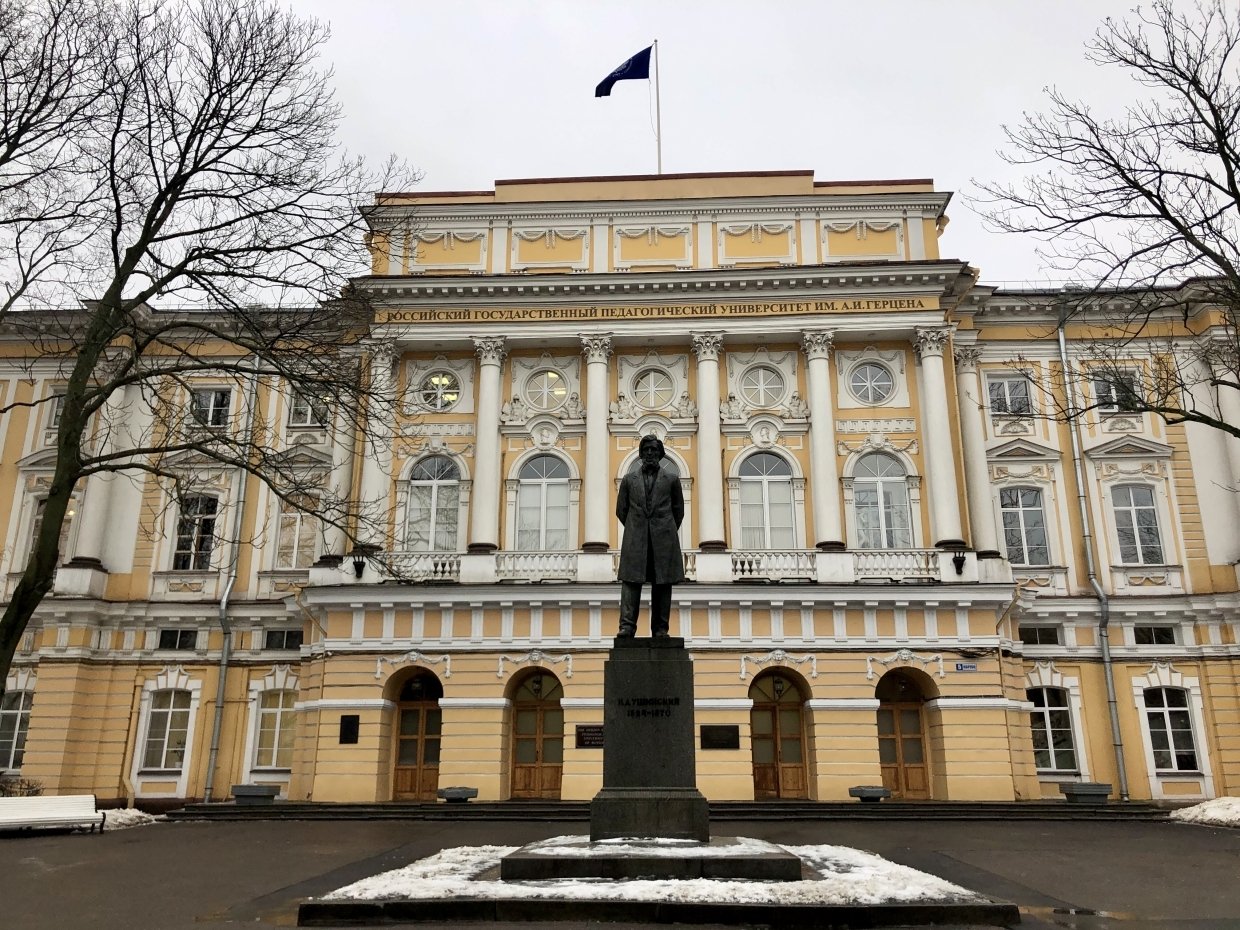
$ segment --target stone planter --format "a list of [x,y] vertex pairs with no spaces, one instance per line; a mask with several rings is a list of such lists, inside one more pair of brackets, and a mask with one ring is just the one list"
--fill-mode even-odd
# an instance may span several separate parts
[[1080,782],[1059,783],[1059,789],[1069,804],[1094,805],[1101,805],[1106,804],[1113,786],[1108,783]]
[[850,797],[858,798],[863,803],[878,803],[882,800],[891,797],[891,791],[883,786],[854,786],[849,789],[849,793]]
[[465,803],[478,796],[478,789],[473,787],[468,787],[457,786],[438,789],[437,796],[449,803]]
[[237,806],[264,806],[273,804],[279,792],[279,787],[275,785],[233,785],[231,790]]

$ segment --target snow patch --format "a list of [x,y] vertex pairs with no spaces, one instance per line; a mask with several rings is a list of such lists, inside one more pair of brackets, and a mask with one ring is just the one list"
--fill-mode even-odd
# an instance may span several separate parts
[[1240,797],[1219,797],[1193,806],[1172,811],[1170,815],[1172,819],[1199,824],[1229,826],[1240,826]]
[[[373,876],[329,893],[323,900],[425,900],[449,897],[469,899],[490,898],[671,901],[703,904],[723,900],[741,903],[766,904],[854,905],[921,902],[969,902],[986,900],[966,889],[917,870],[887,861],[876,855],[844,846],[778,846],[799,857],[822,878],[810,881],[756,882],[699,879],[685,880],[645,880],[571,879],[552,881],[503,882],[478,878],[519,847],[489,846],[452,848],[399,869]],[[587,837],[557,837],[543,842],[545,851],[589,844]],[[740,839],[752,849],[770,850],[772,845],[759,840]],[[612,854],[623,842],[606,849]],[[651,852],[643,841],[642,852]]]
[[162,815],[158,817],[135,809],[112,809],[104,811],[105,822],[104,830],[115,830],[147,825],[166,818]]

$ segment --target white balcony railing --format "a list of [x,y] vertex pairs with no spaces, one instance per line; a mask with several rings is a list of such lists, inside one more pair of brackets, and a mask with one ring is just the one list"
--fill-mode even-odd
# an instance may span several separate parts
[[783,581],[788,580],[813,581],[817,579],[816,551],[812,550],[780,550],[748,551],[732,551],[732,574],[735,581]]
[[577,551],[518,552],[501,551],[496,553],[496,576],[501,581],[527,581],[531,582],[554,581],[575,581],[577,576]]
[[852,550],[855,578],[858,582],[886,581],[899,582],[931,581],[940,579],[939,552],[933,549],[910,549],[906,550]]
[[427,582],[459,582],[461,557],[460,553],[416,552],[393,552],[388,557],[393,575],[400,581]]

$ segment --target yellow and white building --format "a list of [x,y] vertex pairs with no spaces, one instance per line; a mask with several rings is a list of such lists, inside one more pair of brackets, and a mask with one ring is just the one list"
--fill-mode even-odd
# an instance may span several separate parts
[[[381,194],[370,211],[374,272],[355,283],[375,300],[370,374],[394,381],[402,399],[396,421],[373,424],[369,443],[265,386],[247,398],[210,383],[183,400],[226,429],[241,408],[256,409],[329,480],[386,520],[377,560],[346,554],[343,538],[281,508],[257,481],[218,467],[196,475],[196,494],[177,511],[154,484],[92,477],[78,493],[55,588],[23,641],[0,714],[0,767],[43,782],[46,790],[145,799],[225,798],[232,783],[273,783],[291,800],[352,801],[434,798],[437,786],[475,785],[483,798],[590,798],[601,786],[602,667],[617,625],[615,489],[647,432],[660,435],[683,484],[687,515],[680,534],[691,581],[675,588],[672,634],[684,637],[695,666],[699,788],[712,800],[788,797],[844,799],[850,786],[884,783],[906,798],[1009,800],[1058,796],[1061,781],[1125,782],[1131,797],[1180,800],[1240,793],[1240,499],[1240,443],[1208,429],[1129,413],[1118,396],[1074,427],[1044,415],[1062,389],[1055,293],[1004,291],[980,285],[972,266],[940,255],[949,198],[927,181],[817,182],[809,172],[512,180],[480,192]],[[4,596],[23,566],[47,479],[52,403],[0,419]],[[53,397],[56,373],[8,338],[0,340],[0,388],[6,401]],[[1064,334],[1084,399],[1095,398],[1082,348],[1097,332],[1078,320]],[[1132,343],[1133,368],[1149,365],[1163,345]]]

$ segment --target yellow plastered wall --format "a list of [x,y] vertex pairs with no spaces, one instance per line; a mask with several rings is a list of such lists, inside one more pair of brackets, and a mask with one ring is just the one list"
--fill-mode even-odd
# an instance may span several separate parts
[[421,265],[426,266],[478,265],[481,261],[483,241],[481,237],[471,241],[445,235],[437,240],[417,240],[416,262]]
[[902,258],[898,228],[874,230],[859,224],[856,228],[841,231],[828,228],[826,232],[827,257],[878,256],[891,256],[895,258]]
[[624,235],[616,232],[620,262],[639,262],[643,263],[660,262],[670,265],[690,260],[689,248],[690,238],[688,232],[677,235],[664,234],[656,228],[647,233],[635,236]]
[[792,230],[774,233],[769,233],[756,226],[751,230],[735,233],[724,230],[722,239],[721,260],[748,261],[759,259],[767,259],[776,260],[787,256],[791,253]]

